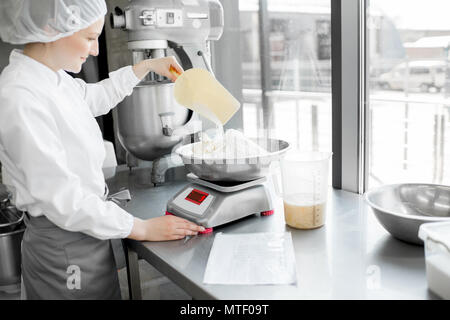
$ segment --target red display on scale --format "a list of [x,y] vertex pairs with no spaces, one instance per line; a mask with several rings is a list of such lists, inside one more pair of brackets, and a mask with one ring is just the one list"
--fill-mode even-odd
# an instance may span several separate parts
[[199,190],[195,189],[193,189],[185,199],[189,201],[198,205],[199,205],[206,199],[209,194]]

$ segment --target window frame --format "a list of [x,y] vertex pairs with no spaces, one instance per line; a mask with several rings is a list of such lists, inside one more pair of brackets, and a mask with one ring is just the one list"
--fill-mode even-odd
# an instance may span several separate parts
[[331,0],[332,50],[332,126],[333,140],[332,144],[333,158],[333,188],[340,189],[361,194],[367,189],[368,178],[368,150],[367,117],[368,113],[367,94],[367,59],[366,22],[367,0]]

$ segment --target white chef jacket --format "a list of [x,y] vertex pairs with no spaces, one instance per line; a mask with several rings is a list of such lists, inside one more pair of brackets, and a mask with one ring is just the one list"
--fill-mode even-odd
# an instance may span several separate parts
[[22,50],[12,50],[9,64],[0,75],[0,161],[3,166],[2,170],[4,183],[12,188],[15,205],[35,217],[44,215],[52,222],[61,228],[70,231],[82,232],[100,239],[124,238],[129,235],[133,226],[133,217],[113,202],[104,200],[105,182],[102,167],[105,156],[105,150],[101,132],[94,117],[107,113],[126,96],[131,94],[134,86],[139,82],[130,65],[109,74],[109,78],[94,84],[87,84],[80,79],[75,79],[62,70],[55,72],[43,64],[23,54]]

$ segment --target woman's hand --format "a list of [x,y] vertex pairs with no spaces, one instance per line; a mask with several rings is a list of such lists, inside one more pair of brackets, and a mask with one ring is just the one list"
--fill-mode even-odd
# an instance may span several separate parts
[[175,73],[181,74],[183,71],[182,67],[179,65],[174,56],[169,56],[167,57],[151,59],[144,60],[140,62],[133,66],[133,70],[135,74],[139,79],[143,79],[149,72],[154,72],[161,75],[166,77],[175,82],[177,75],[175,75],[171,72],[171,68],[175,69]]
[[133,228],[128,238],[143,241],[161,241],[181,239],[188,235],[196,235],[198,232],[206,230],[204,228],[189,221],[173,215],[168,215],[146,220],[135,218]]

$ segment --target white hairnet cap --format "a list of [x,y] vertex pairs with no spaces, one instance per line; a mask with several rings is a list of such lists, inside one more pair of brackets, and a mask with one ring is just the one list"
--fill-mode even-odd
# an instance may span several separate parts
[[51,42],[70,35],[76,32],[87,27],[105,15],[107,11],[105,0],[0,0],[0,36],[3,41],[13,44],[23,44],[33,42]]

